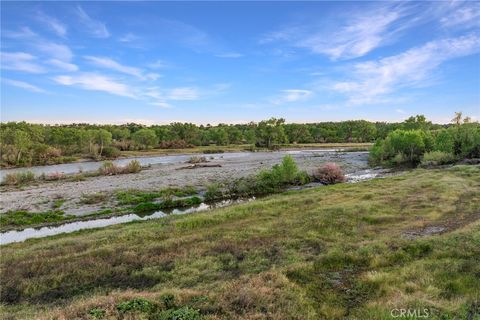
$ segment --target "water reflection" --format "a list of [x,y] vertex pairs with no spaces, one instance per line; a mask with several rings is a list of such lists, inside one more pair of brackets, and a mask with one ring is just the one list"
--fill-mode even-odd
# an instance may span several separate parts
[[161,218],[170,215],[186,214],[203,211],[249,201],[256,199],[251,197],[251,199],[229,200],[225,200],[215,203],[210,204],[202,203],[197,206],[186,208],[178,208],[170,210],[158,211],[148,214],[139,215],[135,214],[130,214],[105,218],[67,223],[57,226],[34,228],[28,228],[18,231],[17,230],[0,233],[0,245],[24,241],[31,238],[40,238],[65,233],[69,233],[80,230],[106,227],[112,225],[120,224],[135,221],[148,220]]

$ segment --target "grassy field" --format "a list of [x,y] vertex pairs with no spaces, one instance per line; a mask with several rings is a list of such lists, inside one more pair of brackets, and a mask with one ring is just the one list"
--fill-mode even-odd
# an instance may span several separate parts
[[[156,149],[132,151],[122,151],[121,155],[125,157],[144,156],[149,156],[173,154],[187,154],[204,153],[227,152],[250,151],[253,145],[244,144],[246,145],[236,145],[218,146],[214,145],[210,146],[197,146],[192,148],[176,149]],[[370,143],[309,143],[307,144],[288,144],[282,145],[280,149],[298,149],[305,148],[303,149],[323,148],[327,149],[332,148],[343,148],[357,150],[367,150],[374,144]],[[266,148],[262,149],[260,148],[261,151],[269,151]]]
[[201,319],[391,319],[391,309],[427,310],[430,319],[478,319],[480,302],[480,166],[457,166],[449,169],[418,169],[398,176],[352,184],[343,184],[300,191],[292,191],[244,204],[197,214],[129,224],[1,246],[1,318],[90,319]]

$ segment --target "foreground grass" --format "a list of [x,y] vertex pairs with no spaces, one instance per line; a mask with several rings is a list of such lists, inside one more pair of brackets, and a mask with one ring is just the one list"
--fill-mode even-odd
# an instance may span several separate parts
[[[395,177],[286,193],[245,204],[205,213],[123,225],[1,246],[1,297],[3,304],[1,311],[5,318],[57,318],[66,319],[102,317],[155,318],[152,312],[168,313],[165,297],[174,297],[176,310],[196,310],[207,319],[344,319],[390,319],[390,310],[394,308],[429,309],[430,318],[447,319],[466,318],[477,312],[480,290],[480,167],[458,166],[450,169],[425,170],[420,169]],[[411,239],[403,236],[408,233],[420,235],[431,226],[446,228],[443,234],[421,236]],[[139,298],[152,308],[124,310],[122,306],[136,306]]]

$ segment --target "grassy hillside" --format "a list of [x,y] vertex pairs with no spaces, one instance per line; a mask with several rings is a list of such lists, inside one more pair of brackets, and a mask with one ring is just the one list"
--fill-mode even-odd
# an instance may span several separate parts
[[420,169],[398,176],[352,184],[344,184],[281,194],[245,204],[198,214],[118,226],[8,245],[1,248],[2,314],[21,319],[33,317],[72,319],[112,318],[169,319],[174,312],[191,315],[180,319],[198,319],[197,314],[209,319],[389,319],[392,308],[428,309],[432,318],[446,319],[465,318],[479,310],[480,296],[480,167],[458,166],[447,169],[426,170]]

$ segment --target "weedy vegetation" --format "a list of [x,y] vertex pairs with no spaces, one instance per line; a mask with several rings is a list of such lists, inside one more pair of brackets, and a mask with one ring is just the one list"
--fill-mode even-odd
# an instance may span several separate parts
[[[464,319],[475,313],[480,290],[480,216],[480,166],[457,166],[439,169],[416,169],[400,175],[350,184],[339,184],[273,195],[251,202],[192,215],[177,216],[61,235],[2,246],[2,258],[0,262],[1,313],[7,318],[66,319],[116,318],[145,319],[389,319],[391,308],[428,308],[432,319]],[[279,167],[265,176],[275,176],[275,181],[291,181],[296,179],[292,171]],[[441,232],[428,234],[429,227],[443,227]]]

